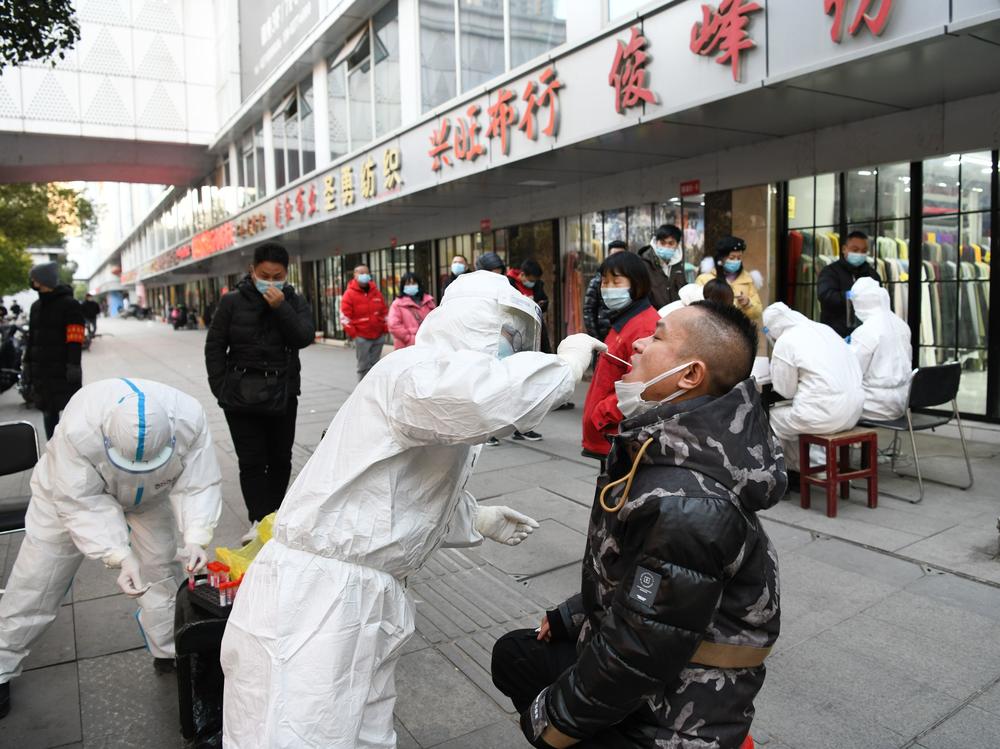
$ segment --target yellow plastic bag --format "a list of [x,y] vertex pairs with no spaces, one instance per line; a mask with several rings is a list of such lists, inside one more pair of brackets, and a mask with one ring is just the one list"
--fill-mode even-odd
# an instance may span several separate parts
[[276,513],[271,513],[261,520],[258,525],[256,537],[244,546],[239,548],[216,547],[217,559],[230,568],[230,580],[238,580],[243,576],[250,564],[267,541],[271,539],[273,532],[273,526]]

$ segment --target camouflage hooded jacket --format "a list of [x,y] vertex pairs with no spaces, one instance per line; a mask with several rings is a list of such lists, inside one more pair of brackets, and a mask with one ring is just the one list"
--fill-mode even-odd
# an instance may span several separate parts
[[[539,696],[553,725],[570,736],[587,740],[584,746],[672,749],[737,749],[747,734],[754,714],[753,701],[764,680],[764,665],[748,668],[703,667],[690,662],[702,642],[768,649],[777,639],[779,627],[778,557],[755,513],[774,505],[783,496],[787,482],[781,447],[771,432],[752,379],[744,381],[726,395],[664,405],[625,422],[609,457],[607,482],[628,475],[643,444],[652,439],[639,463],[625,504],[617,514],[605,511],[595,499],[584,560],[581,597],[560,607],[565,617],[577,603],[580,626],[577,663]],[[607,492],[606,503],[612,507],[622,496],[623,484]]]

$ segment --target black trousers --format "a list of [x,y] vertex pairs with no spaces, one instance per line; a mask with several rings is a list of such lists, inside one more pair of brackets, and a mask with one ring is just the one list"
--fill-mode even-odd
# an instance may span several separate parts
[[[491,675],[494,685],[511,699],[517,711],[523,714],[542,690],[554,683],[565,670],[577,662],[576,643],[569,641],[538,642],[536,631],[529,629],[511,631],[497,640],[492,651]],[[612,728],[604,731],[574,746],[574,749],[616,749],[642,745],[628,740]]]
[[48,439],[52,438],[55,429],[60,419],[61,410],[43,410],[43,423],[45,432]]
[[291,452],[294,439],[297,411],[297,397],[290,397],[284,414],[265,415],[225,412],[238,460],[241,489],[251,522],[258,521],[278,509],[286,491],[291,473]]

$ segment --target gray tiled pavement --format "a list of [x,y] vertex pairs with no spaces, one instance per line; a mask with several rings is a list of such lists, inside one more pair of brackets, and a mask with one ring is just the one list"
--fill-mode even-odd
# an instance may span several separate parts
[[[972,444],[977,485],[968,493],[933,485],[921,506],[883,497],[877,510],[867,509],[860,491],[840,507],[839,518],[827,519],[817,498],[809,511],[788,500],[765,513],[765,525],[779,551],[782,580],[782,635],[768,665],[768,678],[758,700],[753,734],[766,749],[798,749],[902,747],[920,749],[994,749],[1000,746],[1000,568],[996,527],[1000,445]],[[484,452],[469,487],[482,502],[508,504],[537,517],[542,527],[517,550],[487,544],[475,550],[441,550],[411,581],[411,594],[417,602],[417,633],[405,648],[398,671],[397,730],[401,749],[523,747],[511,708],[489,681],[489,651],[495,638],[511,628],[535,625],[543,608],[576,590],[596,466],[579,456],[579,410],[552,413],[540,428],[546,440],[532,444],[508,442]],[[56,622],[27,659],[24,674],[12,683],[14,710],[0,725],[0,747],[180,747],[175,686],[170,678],[155,678],[133,618],[134,604],[118,594],[113,575],[94,562],[84,562]],[[176,331],[155,323],[102,321],[103,335],[85,357],[85,380],[124,375],[157,379],[190,392],[206,405],[225,479],[224,508],[215,543],[232,545],[246,526],[228,428],[204,381],[201,354],[204,332]],[[354,384],[353,351],[316,345],[304,352],[304,382],[294,459],[298,470]],[[926,473],[957,477],[960,464],[955,440],[922,437]],[[29,418],[41,428],[40,414],[20,408],[15,392],[0,395],[0,419]],[[18,535],[0,537],[0,580],[5,580],[21,540]],[[27,475],[0,479],[0,492],[26,492]],[[883,488],[895,492],[912,488],[883,471]]]

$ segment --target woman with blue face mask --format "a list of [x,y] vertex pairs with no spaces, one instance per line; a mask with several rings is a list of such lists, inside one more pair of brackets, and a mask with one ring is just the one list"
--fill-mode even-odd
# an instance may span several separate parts
[[610,438],[616,434],[623,415],[619,408],[615,385],[630,368],[625,362],[629,362],[633,354],[633,344],[638,340],[650,336],[655,330],[659,317],[649,298],[651,282],[646,263],[635,254],[626,251],[609,255],[599,270],[602,280],[601,295],[610,312],[611,329],[605,339],[608,349],[607,353],[599,355],[584,407],[583,422],[583,455],[604,460],[610,449]]
[[761,319],[763,307],[758,291],[758,284],[752,273],[743,265],[743,256],[746,249],[746,243],[741,237],[727,236],[716,242],[714,257],[715,272],[703,273],[697,277],[697,282],[703,285],[714,279],[725,282],[732,290],[734,298],[733,304],[759,326]]
[[391,304],[387,319],[388,329],[393,338],[395,350],[414,345],[417,332],[424,319],[436,306],[433,298],[425,293],[421,279],[414,272],[407,272],[401,278],[399,284],[400,294]]

